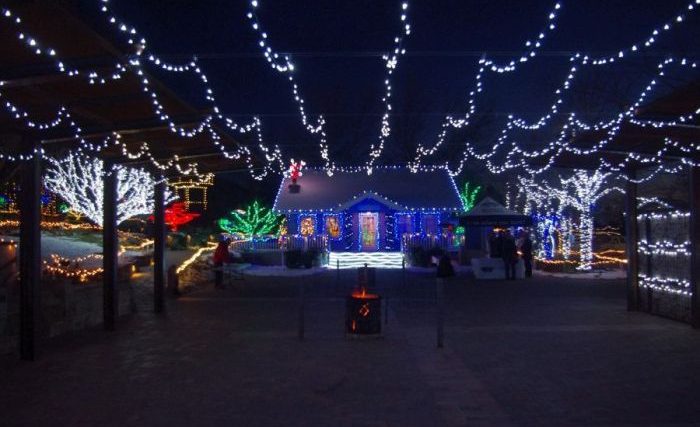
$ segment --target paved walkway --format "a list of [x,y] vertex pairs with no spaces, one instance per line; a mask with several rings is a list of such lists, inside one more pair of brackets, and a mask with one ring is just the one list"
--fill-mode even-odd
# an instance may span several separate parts
[[342,331],[344,296],[352,279],[352,272],[343,272],[338,282],[334,271],[302,279],[306,287],[305,341],[297,341],[298,284],[287,278],[248,278],[223,291],[205,289],[170,303],[165,317],[141,313],[121,323],[117,332],[90,331],[48,342],[39,361],[28,364],[9,359],[0,360],[0,420],[2,425],[150,425],[330,426],[685,425],[700,425],[700,333],[681,323],[625,311],[623,282],[615,281],[596,282],[542,278],[527,282],[476,282],[462,277],[445,284],[446,308],[445,349],[435,349],[434,278],[423,275],[408,275],[404,284],[400,272],[380,271],[377,278],[382,294],[389,297],[389,315],[383,340],[346,340]]

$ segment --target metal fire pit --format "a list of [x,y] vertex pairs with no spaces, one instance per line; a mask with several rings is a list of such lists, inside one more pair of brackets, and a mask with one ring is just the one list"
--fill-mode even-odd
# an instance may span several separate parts
[[346,304],[346,332],[351,336],[379,336],[381,333],[381,297],[376,294],[367,293],[364,290],[355,292],[347,297]]

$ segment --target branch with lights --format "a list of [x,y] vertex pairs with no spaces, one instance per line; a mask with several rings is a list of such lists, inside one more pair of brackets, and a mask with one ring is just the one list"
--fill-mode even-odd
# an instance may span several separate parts
[[[74,153],[70,153],[62,159],[48,158],[49,166],[46,171],[45,186],[68,203],[72,209],[82,214],[97,225],[101,227],[103,223],[103,205],[104,173],[117,173],[117,224],[137,215],[147,215],[153,212],[153,189],[156,182],[149,173],[142,169],[116,167],[111,171],[105,172],[103,161],[96,158]],[[166,189],[165,200],[167,204],[175,199],[174,195]]]

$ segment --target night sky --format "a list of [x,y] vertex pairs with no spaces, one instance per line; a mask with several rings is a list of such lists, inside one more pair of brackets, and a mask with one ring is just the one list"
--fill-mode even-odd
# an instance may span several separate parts
[[[326,115],[331,158],[340,165],[361,165],[367,160],[370,144],[378,138],[382,108],[384,65],[380,55],[391,48],[393,39],[400,31],[400,1],[378,0],[327,1],[262,1],[257,13],[274,49],[291,53],[297,70],[295,75],[305,97],[308,113]],[[547,16],[555,1],[420,0],[410,2],[409,19],[413,31],[403,44],[407,51],[394,75],[392,131],[380,164],[401,164],[412,158],[418,143],[433,144],[445,113],[464,113],[479,59],[483,54],[504,62],[522,55],[525,40],[532,39],[548,24]],[[321,164],[317,142],[303,131],[287,80],[268,66],[257,45],[257,37],[245,15],[249,4],[243,0],[165,1],[111,0],[112,9],[147,37],[151,49],[168,59],[184,61],[197,54],[216,94],[223,112],[244,122],[257,114],[263,121],[265,142],[280,145],[285,155],[304,159],[311,164]],[[568,57],[575,51],[592,54],[612,53],[646,39],[654,28],[685,11],[689,0],[641,1],[602,0],[562,1],[556,30],[547,38],[540,55],[509,75],[487,74],[474,127],[455,133],[435,160],[455,159],[467,138],[485,149],[493,143],[508,114],[514,113],[529,118],[540,117],[554,100],[553,93],[568,73]],[[608,117],[631,103],[652,77],[656,64],[671,54],[697,57],[700,34],[699,17],[693,15],[643,55],[606,68],[589,67],[580,72],[562,112],[576,111],[579,116],[592,120]],[[196,106],[203,96],[194,78],[155,73]],[[699,76],[687,72],[670,74],[660,86],[660,93]],[[552,130],[522,135],[521,143],[533,147],[548,140]],[[471,163],[464,177],[486,181],[492,179],[483,167]],[[265,186],[274,188],[278,181],[273,177]]]

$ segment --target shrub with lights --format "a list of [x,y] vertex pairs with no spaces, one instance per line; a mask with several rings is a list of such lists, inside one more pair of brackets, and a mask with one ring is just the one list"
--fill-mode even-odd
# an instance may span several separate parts
[[[172,232],[177,232],[180,227],[199,217],[200,213],[189,212],[186,210],[184,202],[177,202],[165,209],[165,222],[169,227]],[[154,217],[152,214],[149,218],[150,221],[154,221]]]
[[247,238],[252,239],[263,236],[276,234],[279,228],[281,221],[280,217],[274,213],[270,209],[260,205],[257,201],[255,201],[244,210],[231,211],[229,218],[220,218],[217,222],[220,228],[227,233],[243,235]]

